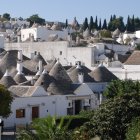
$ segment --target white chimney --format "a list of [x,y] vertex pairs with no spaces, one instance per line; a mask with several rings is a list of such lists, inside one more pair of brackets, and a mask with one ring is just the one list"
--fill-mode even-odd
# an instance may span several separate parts
[[42,61],[40,59],[38,65],[39,68],[38,73],[37,71],[36,75],[41,75],[42,73]]
[[23,60],[22,51],[23,50],[19,50],[18,53],[18,60],[22,61]]
[[116,53],[115,52],[114,57],[115,61],[118,61],[118,54]]
[[18,61],[17,64],[17,69],[18,73],[16,74],[22,74],[23,68],[23,63],[20,61]]
[[6,71],[4,75],[5,76],[10,76],[7,69],[6,70]]
[[43,74],[47,74],[47,72],[45,68],[42,73]]
[[39,70],[41,74],[42,72],[42,60],[39,60]]
[[78,81],[79,83],[83,83],[84,81],[84,74],[83,73],[79,73],[78,76]]
[[99,93],[99,102],[101,105],[103,98],[102,93]]

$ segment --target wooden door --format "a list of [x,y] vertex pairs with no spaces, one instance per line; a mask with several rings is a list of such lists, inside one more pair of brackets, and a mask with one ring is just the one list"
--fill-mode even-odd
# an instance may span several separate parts
[[38,118],[39,116],[39,107],[38,106],[34,106],[33,108],[32,106],[32,119]]

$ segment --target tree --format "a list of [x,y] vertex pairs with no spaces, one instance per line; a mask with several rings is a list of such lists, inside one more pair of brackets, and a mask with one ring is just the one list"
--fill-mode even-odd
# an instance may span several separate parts
[[102,29],[107,29],[107,23],[105,18],[103,24]]
[[118,28],[119,30],[123,32],[125,30],[125,26],[123,21],[123,17],[116,18],[115,14],[112,19],[112,22],[110,19],[110,22],[108,24],[108,29],[111,31],[113,31]]
[[88,130],[88,134],[92,137],[96,136],[96,135],[100,136],[102,140],[106,140],[110,139],[115,140],[123,140],[127,137],[125,135],[127,131],[128,127],[132,120],[133,119],[139,116],[140,116],[140,94],[134,93],[130,93],[132,94],[123,94],[122,96],[114,97],[116,98],[109,99],[105,102],[95,111],[93,116],[90,122],[87,122],[85,125]]
[[135,26],[135,30],[139,30],[140,28],[140,19],[139,18],[135,18],[134,21]]
[[128,130],[126,134],[126,140],[139,140],[140,138],[140,118],[139,117],[134,119],[133,119],[131,124],[129,125]]
[[116,19],[116,15],[114,13],[112,20],[115,20]]
[[89,28],[90,32],[92,30],[94,26],[93,17],[91,15],[90,19]]
[[34,25],[33,24],[33,23],[37,23],[41,25],[44,25],[45,23],[45,19],[42,18],[37,15],[39,14],[34,14],[36,15],[33,15],[28,18],[27,17],[27,21],[31,22],[30,23],[30,26]]
[[11,18],[9,13],[4,13],[3,15],[3,19],[4,18],[9,21],[10,19]]
[[113,19],[111,14],[110,21],[111,23]]
[[121,96],[126,93],[130,93],[128,94],[135,93],[140,93],[140,83],[139,81],[125,80],[126,81],[120,80],[113,80],[107,87],[105,91],[104,92],[104,96],[107,98],[113,98],[117,96]]
[[101,38],[102,37],[107,38],[111,38],[111,32],[108,30],[104,30],[106,29],[100,31]]
[[68,26],[68,20],[66,18],[65,27],[66,29]]
[[18,132],[17,136],[17,140],[29,139],[40,140],[63,140],[70,139],[71,137],[70,133],[67,131],[68,129],[69,124],[71,120],[69,118],[69,120],[65,125],[64,122],[64,118],[62,117],[59,122],[56,121],[56,117],[47,116],[49,117],[42,119],[38,119],[34,120],[32,126],[35,131],[35,132],[34,134],[31,130],[27,129],[25,131],[25,129]]
[[96,15],[95,24],[95,29],[98,29],[98,19]]
[[131,20],[131,32],[134,32],[135,30],[135,25],[134,18],[135,20],[134,16],[134,14]]
[[0,116],[4,117],[8,117],[10,115],[11,111],[11,105],[13,98],[8,90],[2,85],[0,85]]
[[101,25],[101,20],[100,18],[98,29],[101,30],[102,24]]
[[83,30],[85,31],[88,27],[88,19],[86,17],[85,20],[83,24]]
[[131,26],[130,17],[128,16],[127,21],[127,23],[126,27],[127,31],[131,31]]

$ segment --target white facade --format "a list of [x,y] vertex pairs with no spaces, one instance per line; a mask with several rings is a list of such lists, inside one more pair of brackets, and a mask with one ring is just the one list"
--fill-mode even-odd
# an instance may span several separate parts
[[4,36],[2,35],[0,35],[0,48],[3,48],[4,50]]
[[66,39],[68,35],[68,30],[63,30],[65,31],[61,30],[63,31],[57,30],[50,30],[45,27],[40,26],[36,28],[33,28],[21,29],[21,41],[23,42],[27,40],[28,38],[29,40],[31,36],[33,36],[35,41],[39,40],[38,39],[42,41],[47,41],[49,40],[49,36],[52,35],[56,34],[57,36],[58,34],[58,38]]
[[[5,45],[5,49],[8,50],[22,50],[24,55],[30,58],[31,58],[31,56],[35,51],[40,53],[43,57],[46,60],[50,60],[55,58],[59,60],[62,65],[75,65],[76,60],[77,61],[81,61],[82,65],[84,65],[91,69],[94,67],[99,55],[104,54],[106,51],[104,46],[106,45],[102,43],[100,43],[94,44],[87,47],[70,47],[70,43],[67,41],[58,41],[54,42],[36,42],[12,43],[6,43]],[[113,49],[117,54],[124,54],[128,51],[132,49],[130,46],[124,45],[106,44],[109,49]]]
[[140,30],[138,32],[137,30],[135,34],[136,38],[140,38]]
[[[87,84],[83,84],[77,88],[74,92],[74,94],[66,95],[47,95],[47,92],[41,87],[36,87],[32,94],[29,92],[30,96],[25,93],[22,97],[15,97],[12,103],[11,108],[12,112],[8,118],[4,119],[4,127],[12,127],[16,125],[24,125],[29,124],[32,122],[34,113],[33,110],[34,108],[38,108],[38,113],[37,117],[41,118],[46,117],[49,115],[54,116],[54,115],[59,116],[64,116],[69,114],[76,114],[83,109],[91,109],[97,108],[99,104],[98,100],[91,90]],[[18,112],[20,110],[24,114],[22,117],[20,116],[19,118],[17,110]],[[79,108],[78,112],[77,111],[77,109],[76,102],[79,101]],[[18,86],[13,86],[16,87]]]

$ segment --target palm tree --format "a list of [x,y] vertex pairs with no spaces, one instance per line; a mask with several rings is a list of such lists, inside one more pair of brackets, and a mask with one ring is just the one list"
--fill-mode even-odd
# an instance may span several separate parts
[[69,121],[65,124],[63,116],[62,119],[61,117],[59,123],[56,118],[57,117],[53,117],[49,116],[47,118],[43,119],[38,119],[34,120],[32,126],[34,130],[35,131],[32,131],[28,129],[20,131],[17,135],[17,139],[19,140],[23,139],[22,140],[26,139],[27,140],[66,140],[66,139],[70,140],[71,138],[70,132],[68,131],[67,131],[71,120],[69,118]]

